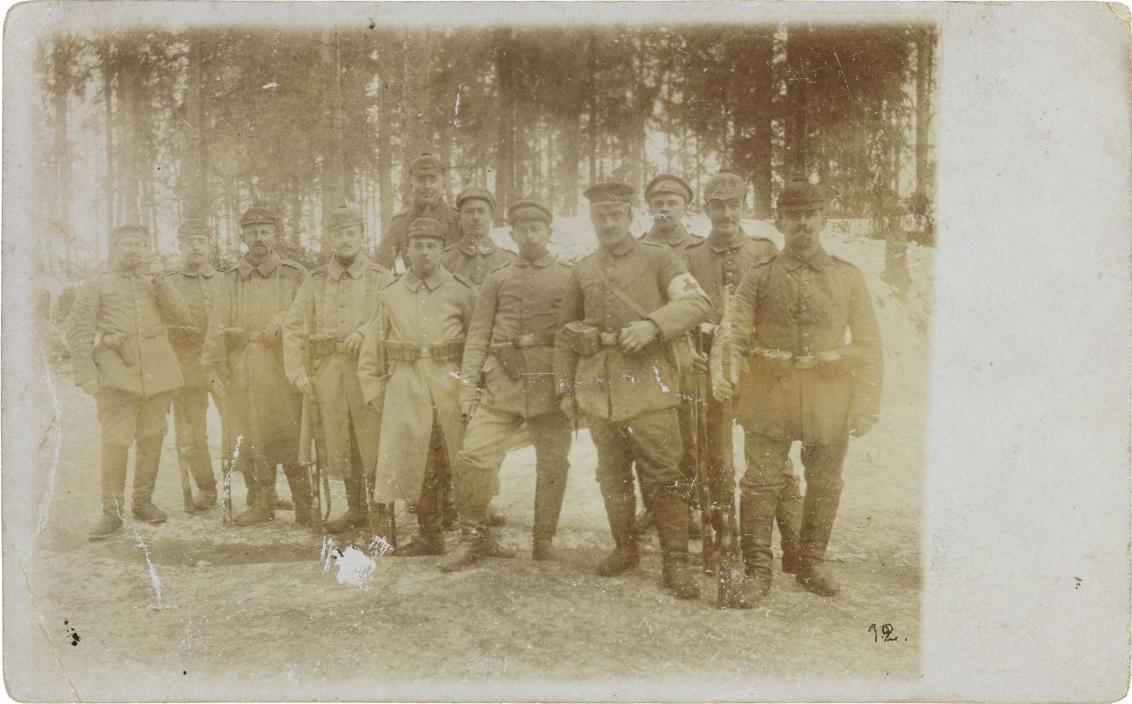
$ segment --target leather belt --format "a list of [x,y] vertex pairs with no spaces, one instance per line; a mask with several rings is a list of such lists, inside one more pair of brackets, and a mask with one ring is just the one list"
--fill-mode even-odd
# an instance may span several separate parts
[[614,347],[619,346],[620,340],[619,341],[620,332],[600,332],[600,342],[603,347]]
[[542,347],[554,346],[555,342],[555,333],[528,333],[514,338],[507,342],[499,344],[511,346],[517,348]]
[[421,359],[431,359],[435,361],[446,361],[459,358],[462,354],[465,340],[459,339],[431,345],[416,345],[411,343],[388,341],[384,342],[384,348],[388,359],[396,361],[415,362]]

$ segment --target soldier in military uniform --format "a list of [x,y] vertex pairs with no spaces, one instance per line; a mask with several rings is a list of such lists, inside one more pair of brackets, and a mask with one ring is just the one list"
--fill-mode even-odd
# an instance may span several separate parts
[[159,273],[150,254],[148,230],[140,225],[121,225],[110,233],[111,266],[87,280],[76,297],[67,325],[67,341],[71,353],[76,384],[95,399],[101,431],[101,470],[102,516],[89,533],[91,541],[106,538],[121,528],[129,446],[137,444],[131,509],[135,518],[155,524],[165,521],[167,516],[152,503],[168,410],[184,379],[165,326],[189,324],[188,312],[182,298],[166,278]]
[[[689,270],[713,301],[706,337],[710,346],[711,333],[721,321],[723,310],[723,293],[725,286],[733,294],[746,272],[755,266],[771,259],[777,254],[777,247],[771,240],[746,234],[741,227],[741,219],[747,188],[746,182],[737,174],[721,172],[709,180],[704,189],[705,210],[711,221],[712,228],[707,238],[692,244],[685,250]],[[734,478],[727,470],[733,448],[727,444],[731,436],[730,432],[721,432],[731,420],[723,417],[723,406],[712,397],[707,399],[706,410],[709,433],[706,450],[709,458],[711,496],[718,510],[713,519],[718,522],[732,499]],[[783,552],[783,571],[792,574],[797,572],[797,546],[801,507],[801,496],[791,460],[786,459],[783,468],[783,488],[778,499],[776,512]]]
[[344,480],[348,507],[344,514],[326,524],[332,534],[366,526],[369,516],[367,488],[378,459],[380,417],[377,410],[364,401],[356,367],[366,324],[376,316],[378,293],[395,279],[390,271],[371,261],[362,250],[364,242],[364,218],[358,209],[343,206],[330,213],[327,226],[333,255],[327,264],[319,267],[306,279],[290,306],[283,332],[284,367],[288,378],[306,397],[304,425],[321,420],[321,436],[326,446],[319,449],[324,471]]
[[683,217],[685,209],[694,197],[692,189],[684,179],[672,174],[661,174],[652,180],[645,188],[645,200],[655,223],[643,239],[648,241],[671,246],[683,260],[687,247],[704,239],[688,232],[683,223]]
[[422,154],[409,164],[409,174],[412,181],[412,203],[409,209],[394,216],[383,232],[375,257],[377,264],[394,271],[396,259],[401,258],[407,266],[406,251],[408,230],[411,223],[418,218],[430,218],[441,223],[445,247],[459,242],[461,236],[456,212],[443,198],[444,168],[439,158],[431,154]]
[[748,576],[747,606],[759,603],[771,586],[771,533],[776,509],[784,488],[783,464],[793,441],[801,441],[806,485],[799,542],[797,581],[809,591],[830,597],[840,591],[836,579],[823,562],[842,491],[842,468],[850,435],[858,437],[868,433],[878,419],[883,359],[878,326],[864,276],[858,268],[825,252],[820,243],[826,200],[823,190],[802,179],[792,179],[778,197],[777,225],[786,238],[783,252],[750,270],[739,285],[731,312],[735,359],[748,362],[734,365],[731,375],[725,375],[717,354],[712,354],[713,392],[721,399],[729,399],[736,381],[740,386],[737,416],[745,431],[746,472],[740,482],[742,547]]
[[462,238],[456,243],[446,247],[443,262],[444,267],[453,273],[459,274],[479,288],[488,273],[516,259],[515,254],[496,246],[489,235],[496,205],[494,197],[487,189],[473,187],[464,189],[456,198],[456,205]]
[[411,543],[397,548],[395,556],[435,555],[444,553],[441,489],[449,482],[448,469],[463,440],[464,425],[459,406],[461,356],[475,301],[475,290],[469,281],[446,270],[441,264],[445,234],[444,224],[431,218],[417,218],[408,230],[408,255],[411,269],[380,293],[376,316],[367,329],[358,363],[358,373],[365,401],[382,410],[380,447],[374,490],[376,502],[391,503],[401,499],[416,504],[419,533]]
[[560,307],[571,267],[555,259],[547,250],[553,217],[548,207],[531,199],[514,203],[508,210],[511,234],[520,251],[520,257],[488,275],[477,302],[464,351],[460,403],[464,416],[470,419],[454,471],[459,514],[464,535],[462,543],[441,569],[454,571],[471,564],[496,549],[489,531],[488,506],[504,455],[513,447],[515,435],[526,424],[536,452],[536,483],[532,555],[534,560],[549,560],[566,484],[572,425],[559,408],[553,371],[553,351]]
[[307,273],[300,264],[281,258],[275,250],[280,234],[278,217],[265,207],[254,205],[240,217],[241,237],[248,250],[238,264],[223,277],[210,318],[201,360],[209,367],[213,393],[221,399],[225,454],[234,459],[235,469],[244,472],[249,482],[248,509],[232,518],[237,525],[261,524],[273,519],[276,506],[276,465],[282,464],[294,503],[296,523],[309,525],[311,498],[306,470],[298,461],[301,394],[291,386],[284,371],[281,325]]
[[636,467],[653,508],[662,554],[665,583],[678,598],[696,598],[700,585],[687,569],[688,537],[687,514],[688,485],[678,466],[682,449],[676,409],[679,403],[678,374],[669,343],[686,344],[686,333],[707,318],[711,303],[671,248],[635,239],[630,233],[634,189],[621,183],[598,183],[584,191],[590,202],[590,217],[600,243],[597,251],[572,267],[560,314],[554,366],[559,385],[560,405],[566,417],[585,414],[598,452],[597,475],[616,548],[598,567],[599,575],[615,575],[637,566],[639,558],[634,522],[635,498],[632,467]]
[[205,220],[187,217],[178,228],[178,240],[182,255],[181,266],[169,274],[168,278],[188,306],[189,325],[170,327],[169,331],[185,382],[173,404],[173,413],[177,453],[195,481],[198,491],[193,507],[200,512],[216,505],[217,493],[207,435],[207,415],[209,403],[208,376],[200,361],[204,337],[220,276],[209,261],[212,235]]

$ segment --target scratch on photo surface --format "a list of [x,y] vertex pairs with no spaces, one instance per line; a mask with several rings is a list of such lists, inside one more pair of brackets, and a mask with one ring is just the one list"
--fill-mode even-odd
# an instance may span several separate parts
[[[44,638],[51,645],[52,640],[48,632],[43,615],[43,610],[39,607],[27,568],[25,563],[18,553],[14,552],[12,554],[15,558],[23,576],[31,604],[36,617],[39,628]],[[50,647],[49,650],[70,690],[76,702],[82,701],[78,691],[68,674],[54,647]]]
[[[148,546],[137,529],[130,523],[130,528],[134,535],[135,539],[135,546],[140,549],[147,564],[147,569],[151,585],[154,591],[156,599],[155,603],[151,603],[147,606],[156,610],[161,610],[165,608],[162,603],[161,583],[154,564],[151,559]],[[119,518],[125,522],[119,507],[118,512]]]
[[46,355],[43,355],[44,371],[48,390],[52,405],[53,414],[51,422],[40,444],[41,448],[54,429],[52,455],[48,474],[46,491],[39,504],[35,533],[31,544],[33,549],[36,541],[46,526],[54,495],[57,473],[60,461],[62,440],[62,422],[63,414]]

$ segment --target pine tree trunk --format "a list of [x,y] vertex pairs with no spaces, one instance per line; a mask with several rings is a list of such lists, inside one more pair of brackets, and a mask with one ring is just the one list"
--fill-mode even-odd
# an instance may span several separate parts
[[916,193],[920,198],[928,197],[931,191],[931,166],[929,162],[930,147],[932,77],[934,60],[933,51],[934,34],[932,29],[921,29],[917,35],[916,70],[916,126],[915,133]]
[[750,152],[747,164],[753,187],[755,218],[769,220],[771,216],[772,180],[772,107],[773,81],[772,70],[773,48],[773,28],[756,32],[750,47],[751,51],[749,68],[752,74],[752,101],[746,108],[750,113]]
[[[506,203],[512,202],[515,178],[514,142],[515,138],[513,92],[513,72],[511,48],[511,30],[506,28],[495,29],[495,66],[497,83],[499,92],[497,102],[499,113],[497,140],[496,175],[496,196],[499,202]],[[496,226],[503,225],[503,211],[496,212]]]
[[104,185],[104,196],[106,211],[106,226],[107,238],[117,222],[117,217],[115,205],[115,153],[113,100],[114,96],[114,73],[112,49],[108,43],[100,52],[101,70],[103,85],[105,156],[106,164],[106,175]]
[[382,35],[377,39],[379,86],[377,151],[378,189],[380,202],[379,211],[379,222],[387,223],[393,218],[396,198],[392,182],[392,166],[394,158],[392,143],[392,135],[394,130],[397,99],[394,76],[396,72],[395,56],[398,52],[396,35]]

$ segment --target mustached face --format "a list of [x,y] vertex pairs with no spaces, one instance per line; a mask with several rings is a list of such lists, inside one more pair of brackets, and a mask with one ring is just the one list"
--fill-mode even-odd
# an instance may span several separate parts
[[243,227],[241,233],[241,239],[247,248],[249,258],[258,261],[265,259],[273,252],[277,244],[278,232],[276,226],[272,224],[256,223]]
[[119,239],[115,245],[114,251],[116,260],[120,266],[128,270],[136,270],[141,268],[146,262],[149,252],[149,246],[145,239],[139,236],[131,236]]
[[340,227],[330,232],[330,244],[335,257],[344,261],[352,261],[360,251],[363,239],[363,231],[361,225],[351,225],[344,227]]
[[412,237],[407,248],[412,271],[421,278],[426,278],[433,273],[439,265],[443,252],[443,241],[433,237]]
[[441,178],[439,174],[429,173],[413,175],[413,198],[415,203],[421,207],[431,207],[435,205],[439,202],[441,191]]
[[476,198],[468,198],[461,203],[459,214],[459,220],[462,232],[467,236],[477,239],[482,239],[487,237],[493,216],[493,212],[490,204],[483,200]]
[[783,233],[785,240],[785,246],[793,251],[804,252],[815,248],[826,221],[824,210],[820,208],[807,208],[809,209],[787,210],[780,212],[776,223],[779,230]]
[[731,235],[738,232],[742,215],[742,201],[739,197],[729,199],[711,199],[705,205],[705,210],[712,224],[712,229],[718,233]]
[[179,239],[179,246],[183,259],[187,265],[195,267],[204,264],[208,257],[210,248],[210,242],[208,237],[204,235],[194,235],[189,237],[183,237]]
[[541,220],[535,219],[525,219],[511,224],[511,236],[517,247],[521,256],[529,261],[537,260],[547,253],[547,247],[551,234],[551,229],[549,224]]
[[600,242],[604,244],[613,244],[629,234],[629,228],[632,221],[632,207],[626,203],[599,203],[591,206],[590,213],[591,223]]
[[661,193],[652,197],[649,201],[649,210],[657,226],[666,229],[674,229],[682,220],[686,204],[685,198],[671,193]]

